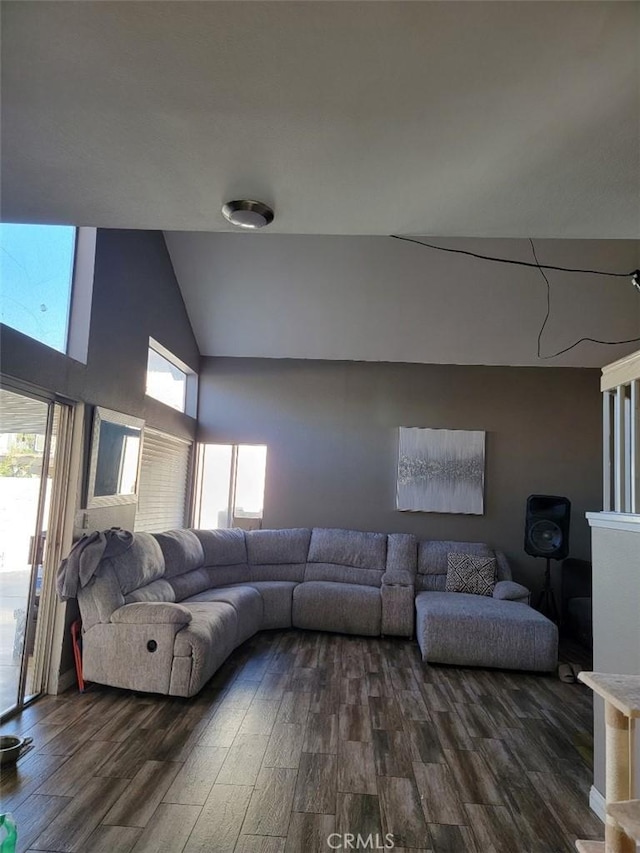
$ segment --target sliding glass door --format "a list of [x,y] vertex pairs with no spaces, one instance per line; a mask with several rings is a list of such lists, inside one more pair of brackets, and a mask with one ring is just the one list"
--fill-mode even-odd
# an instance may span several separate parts
[[55,494],[55,478],[62,473],[57,460],[62,427],[69,422],[68,406],[0,387],[0,715],[17,709],[41,692],[44,685],[46,664],[50,647],[49,615],[52,611],[54,567],[48,565],[47,556],[48,549],[47,536],[57,532],[52,529],[52,503],[56,503]]

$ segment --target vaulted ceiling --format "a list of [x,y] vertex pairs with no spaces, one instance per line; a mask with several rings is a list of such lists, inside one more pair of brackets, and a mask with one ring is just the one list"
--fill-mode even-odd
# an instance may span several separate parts
[[311,234],[420,234],[475,237],[637,238],[640,234],[639,69],[640,4],[619,2],[138,2],[2,2],[2,219],[189,231],[228,231],[219,206],[232,197],[258,197],[276,207],[272,232]]

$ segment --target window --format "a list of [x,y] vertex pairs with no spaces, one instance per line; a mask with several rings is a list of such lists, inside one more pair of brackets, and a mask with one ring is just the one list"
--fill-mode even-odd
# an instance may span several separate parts
[[146,394],[181,412],[187,411],[187,401],[188,381],[190,376],[196,377],[191,370],[165,348],[150,337],[149,341],[147,375]]
[[86,363],[87,357],[96,247],[97,229],[85,227],[16,224],[0,223],[0,322],[76,360]]
[[222,445],[208,444],[200,446],[199,451],[195,522],[197,527],[208,529],[239,527],[246,529],[255,529],[261,526],[263,514],[267,449],[265,445]]
[[138,531],[157,532],[184,527],[187,522],[187,512],[189,489],[189,476],[192,444],[156,430],[145,428],[143,432],[143,439],[139,481],[138,502],[134,529]]
[[63,353],[67,351],[76,240],[76,228],[67,226],[31,225],[1,223],[0,228],[1,319],[3,323]]

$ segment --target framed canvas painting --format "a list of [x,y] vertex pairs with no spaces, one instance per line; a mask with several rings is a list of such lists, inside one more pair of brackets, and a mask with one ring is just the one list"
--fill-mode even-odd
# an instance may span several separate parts
[[469,514],[484,514],[485,431],[477,431],[413,428],[399,427],[399,439],[396,505],[398,510],[409,511]]

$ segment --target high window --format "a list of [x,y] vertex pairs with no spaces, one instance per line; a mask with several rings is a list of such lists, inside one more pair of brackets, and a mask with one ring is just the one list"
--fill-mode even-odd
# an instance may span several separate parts
[[189,412],[189,396],[188,392],[191,379],[195,380],[195,374],[182,362],[154,339],[150,337],[149,342],[147,371],[146,394],[179,411],[194,414],[194,412]]
[[233,445],[208,444],[200,445],[197,472],[195,511],[195,527],[210,529],[233,527],[252,529],[261,527],[263,515],[267,451],[265,445]]
[[44,344],[77,360],[86,362],[87,355],[96,243],[96,229],[82,227],[0,223],[0,322]]
[[75,227],[11,224],[2,223],[0,227],[0,278],[2,291],[1,318],[3,323],[61,352],[66,352],[69,326],[76,240],[76,231]]

